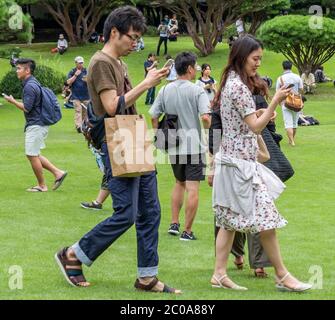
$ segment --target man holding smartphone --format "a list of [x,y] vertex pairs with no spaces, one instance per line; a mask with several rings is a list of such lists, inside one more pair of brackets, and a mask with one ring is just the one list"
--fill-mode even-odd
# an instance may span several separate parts
[[[158,195],[156,172],[152,172],[138,177],[126,178],[114,177],[112,171],[108,152],[106,139],[103,140],[101,151],[109,190],[113,200],[113,214],[84,235],[81,239],[70,247],[66,247],[56,253],[55,258],[67,282],[73,286],[87,287],[91,284],[86,281],[82,269],[82,263],[90,267],[96,259],[133,225],[135,224],[137,236],[137,269],[138,275],[134,285],[136,289],[143,291],[177,294],[181,291],[169,287],[157,279],[158,269],[158,232],[161,213]],[[127,67],[121,58],[128,55],[134,51],[140,38],[146,29],[145,19],[142,13],[134,7],[127,6],[114,9],[107,18],[104,25],[104,39],[105,43],[103,49],[96,52],[91,59],[89,66],[87,83],[95,115],[104,115],[113,116],[118,113],[119,99],[124,102],[127,114],[136,114],[135,101],[148,89],[157,85],[167,74],[167,69],[151,69],[144,80],[132,89],[130,84]]]
[[72,98],[75,111],[74,119],[75,121],[75,127],[78,133],[81,133],[82,122],[86,115],[86,109],[82,105],[86,106],[89,102],[89,94],[86,79],[87,75],[87,71],[84,65],[84,60],[82,56],[76,56],[75,61],[76,67],[69,72],[67,82],[70,87],[71,85],[72,94]]
[[[158,64],[158,62],[156,58],[156,55],[152,53],[149,53],[147,60],[144,62],[144,66],[145,76],[146,77],[148,73],[151,69],[156,68]],[[147,105],[151,105],[154,103],[155,95],[155,91],[156,87],[151,87],[147,92],[145,103]]]
[[36,65],[33,59],[19,59],[16,63],[17,78],[23,82],[23,101],[19,102],[10,95],[3,94],[4,98],[10,103],[14,105],[23,112],[26,120],[25,129],[25,152],[27,157],[31,164],[34,173],[39,184],[26,190],[30,192],[44,192],[48,190],[43,173],[44,168],[53,174],[55,178],[55,182],[52,189],[55,190],[61,185],[67,174],[67,172],[59,169],[45,157],[41,155],[41,149],[45,148],[45,143],[48,133],[49,127],[43,124],[41,120],[41,94],[40,85],[37,80],[33,75]]

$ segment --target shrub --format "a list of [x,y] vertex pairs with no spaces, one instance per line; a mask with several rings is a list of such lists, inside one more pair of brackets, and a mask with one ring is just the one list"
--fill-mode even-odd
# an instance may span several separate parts
[[[39,82],[40,82],[42,86],[46,86],[52,90],[56,93],[61,93],[64,81],[66,77],[61,73],[52,69],[49,67],[42,65],[37,65],[34,75]],[[9,95],[13,95],[14,98],[22,98],[22,87],[21,83],[17,78],[15,69],[13,69],[5,75],[2,79],[0,83],[0,92],[3,92]]]
[[157,27],[155,26],[150,25],[147,27],[146,36],[157,36],[159,34],[157,30]]
[[335,52],[335,20],[325,17],[315,18],[311,16],[289,15],[277,17],[264,23],[258,31],[258,36],[263,42],[266,48],[276,52],[281,53],[297,67],[300,73],[304,72],[308,69],[314,72],[316,68],[331,59]]

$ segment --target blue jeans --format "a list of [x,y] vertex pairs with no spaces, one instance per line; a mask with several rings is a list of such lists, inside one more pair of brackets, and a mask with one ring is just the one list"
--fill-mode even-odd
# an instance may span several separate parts
[[137,235],[137,250],[138,272],[138,277],[149,277],[156,276],[158,272],[158,262],[159,260],[157,251],[158,243],[158,230],[160,222],[160,205],[158,195],[157,186],[156,171],[139,177],[129,178],[123,178],[113,177],[106,143],[102,144],[102,152],[106,175],[110,192],[113,200],[113,207],[114,211],[113,215],[100,223],[85,235],[75,244],[72,247],[78,259],[89,267],[97,257],[101,254],[135,223]]
[[155,99],[155,89],[157,88],[153,87],[151,88],[147,91],[147,93],[145,103],[146,104],[153,104]]

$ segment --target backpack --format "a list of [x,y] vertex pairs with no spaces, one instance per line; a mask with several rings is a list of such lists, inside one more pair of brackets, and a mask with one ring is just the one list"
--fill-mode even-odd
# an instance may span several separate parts
[[44,125],[53,125],[57,123],[62,118],[61,109],[58,101],[56,96],[52,90],[46,87],[42,87],[41,84],[36,81],[33,82],[40,88],[41,92],[41,120]]

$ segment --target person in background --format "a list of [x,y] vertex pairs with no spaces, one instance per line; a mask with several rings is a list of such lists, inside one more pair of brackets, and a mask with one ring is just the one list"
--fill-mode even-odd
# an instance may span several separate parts
[[210,102],[214,99],[216,92],[216,83],[215,79],[211,77],[211,67],[209,64],[205,63],[201,65],[201,77],[197,80],[195,84],[203,88],[207,94],[209,99]]
[[243,37],[245,35],[244,24],[243,20],[240,17],[235,23],[238,34],[239,37]]
[[158,129],[158,119],[163,114],[177,115],[179,124],[178,132],[181,142],[179,146],[167,149],[169,156],[173,172],[176,182],[172,192],[171,201],[171,209],[172,213],[171,222],[168,233],[172,235],[179,235],[180,231],[180,225],[179,220],[180,212],[184,204],[184,196],[186,193],[185,208],[185,225],[184,230],[180,236],[180,240],[185,241],[192,241],[197,239],[192,230],[193,223],[197,213],[199,197],[199,191],[200,181],[205,180],[205,148],[203,144],[203,137],[200,120],[201,119],[203,126],[208,129],[210,126],[210,103],[208,97],[203,89],[191,82],[196,78],[197,66],[197,58],[193,53],[187,52],[183,52],[178,54],[175,60],[175,67],[178,75],[178,79],[162,88],[157,97],[149,112],[152,119],[152,124],[154,129]]
[[92,202],[81,202],[81,207],[85,209],[96,210],[102,210],[104,201],[107,199],[110,194],[108,186],[107,178],[105,172],[104,174],[105,169],[102,158],[100,149],[99,151],[91,145],[89,147],[91,151],[95,158],[97,165],[99,169],[103,174],[103,175],[100,188],[98,195],[95,200],[92,200]]
[[59,53],[60,54],[62,55],[67,51],[68,47],[68,43],[66,39],[65,39],[63,34],[60,34],[59,37],[57,44],[57,49]]
[[[173,61],[173,64],[170,69],[170,71],[167,78],[166,79],[167,82],[172,82],[176,80],[177,80],[177,73],[175,68],[175,64]],[[172,56],[171,55],[167,55],[166,57],[166,61],[169,61],[167,60],[172,59]]]
[[64,85],[62,91],[62,96],[64,99],[64,107],[69,109],[73,109],[74,108],[73,103],[71,99],[71,98],[72,93],[70,85],[65,80]]
[[53,190],[59,189],[67,175],[67,172],[58,168],[49,160],[41,154],[41,150],[45,148],[45,142],[48,135],[49,126],[44,124],[41,118],[42,111],[41,96],[41,85],[34,76],[34,72],[36,67],[35,61],[31,59],[22,59],[17,60],[16,70],[17,78],[23,83],[22,102],[17,101],[13,96],[4,95],[5,100],[12,104],[17,108],[23,112],[26,121],[24,129],[25,135],[25,154],[31,165],[33,171],[38,183],[37,185],[27,189],[28,192],[44,192],[48,191],[44,176],[43,169],[47,170],[54,175],[55,179]]
[[72,69],[69,73],[67,82],[71,87],[73,104],[75,109],[74,120],[75,124],[75,128],[79,134],[81,132],[81,127],[83,119],[86,117],[86,107],[88,104],[90,99],[88,90],[87,85],[86,76],[87,78],[87,70],[84,66],[84,58],[78,55],[75,59],[75,63],[76,67]]
[[[144,66],[145,76],[146,77],[149,71],[152,69],[157,67],[158,62],[155,55],[156,54],[150,53],[149,52],[147,60],[144,62]],[[155,87],[153,87],[149,89],[146,96],[145,103],[147,105],[151,105],[154,103],[155,97]]]
[[167,53],[167,43],[169,34],[168,21],[164,20],[163,19],[157,29],[159,33],[160,38],[157,46],[157,54],[155,55],[159,56],[160,52],[160,48],[163,42],[164,44],[164,55],[168,54]]
[[89,41],[91,43],[98,43],[99,37],[98,31],[97,33],[95,30],[94,30],[91,35]]
[[313,94],[316,88],[315,77],[313,73],[312,73],[310,69],[306,69],[304,73],[301,75],[301,79],[303,83],[304,89],[304,94]]
[[315,76],[315,82],[318,83],[322,83],[330,81],[332,81],[332,79],[331,79],[325,75],[324,71],[324,67],[322,66],[318,66],[314,74]]
[[[284,61],[282,64],[284,70],[282,75],[277,79],[276,86],[277,92],[282,86],[286,86],[292,84],[293,84],[292,92],[297,93],[303,93],[303,84],[302,80],[299,75],[292,72],[292,68],[293,64],[289,61]],[[284,121],[284,124],[288,139],[291,146],[295,146],[295,138],[298,126],[299,112],[295,112],[285,107],[284,100],[281,104],[282,108],[282,112]]]

